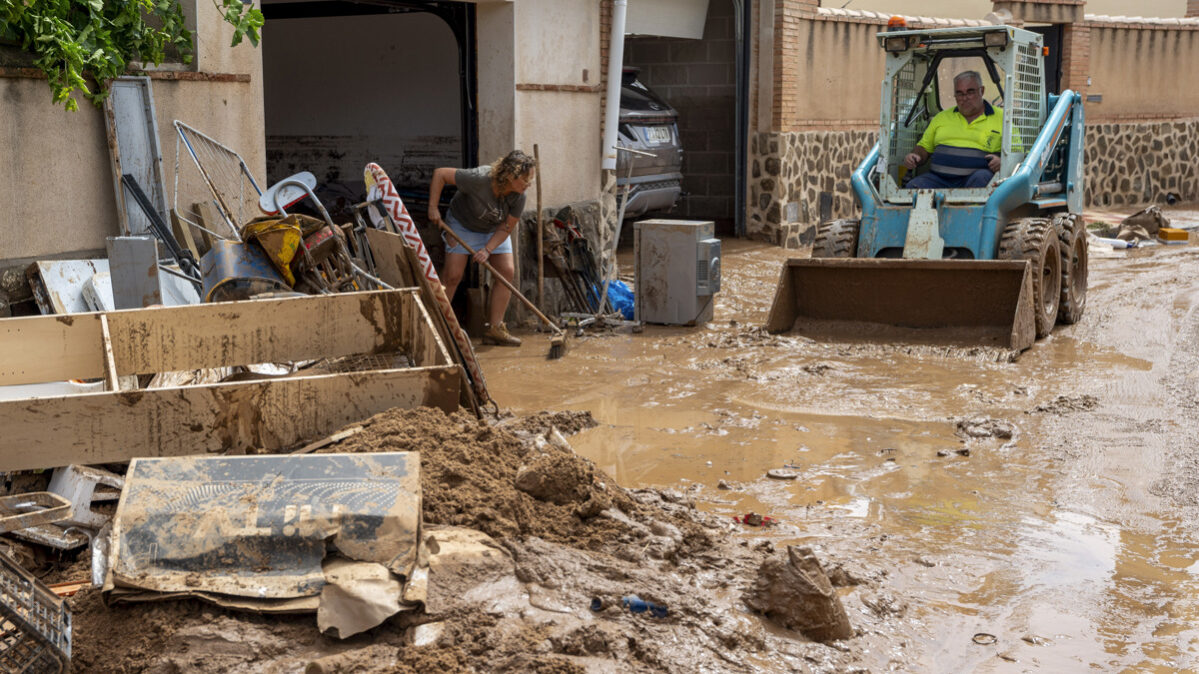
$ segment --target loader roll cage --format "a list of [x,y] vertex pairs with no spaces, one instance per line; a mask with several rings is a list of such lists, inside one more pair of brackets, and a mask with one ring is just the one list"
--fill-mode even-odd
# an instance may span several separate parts
[[982,68],[998,89],[997,107],[1004,111],[1001,166],[988,186],[981,188],[957,188],[944,191],[945,199],[950,202],[980,204],[986,201],[998,185],[1013,174],[1025,157],[1045,122],[1051,102],[1044,85],[1041,35],[1006,25],[947,29],[898,31],[879,33],[879,42],[886,52],[885,77],[883,81],[879,150],[880,158],[871,174],[871,182],[883,202],[910,205],[915,197],[914,190],[903,187],[901,181],[903,157],[915,146],[934,115],[942,109],[937,84],[938,73],[949,60],[969,58],[982,60]]

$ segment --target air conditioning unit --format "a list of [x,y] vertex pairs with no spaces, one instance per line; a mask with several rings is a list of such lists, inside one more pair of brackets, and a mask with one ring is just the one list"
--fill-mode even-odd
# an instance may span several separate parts
[[634,223],[635,273],[635,319],[640,322],[673,325],[702,325],[713,318],[714,295],[720,290],[720,266],[721,244],[714,236],[714,222],[654,219]]

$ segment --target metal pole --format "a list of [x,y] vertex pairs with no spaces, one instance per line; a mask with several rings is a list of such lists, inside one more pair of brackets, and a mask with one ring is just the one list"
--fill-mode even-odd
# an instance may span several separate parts
[[624,38],[628,0],[614,0],[609,52],[608,77],[606,92],[607,96],[604,120],[603,153],[602,170],[615,170],[617,165],[617,155],[616,151],[623,64]]
[[543,234],[541,164],[539,156],[539,146],[535,143],[533,147],[536,166],[536,181],[537,199],[536,203],[537,213],[536,223],[537,229],[537,254],[538,258],[537,267],[537,297],[540,308],[544,311],[545,304],[544,287],[544,247]]

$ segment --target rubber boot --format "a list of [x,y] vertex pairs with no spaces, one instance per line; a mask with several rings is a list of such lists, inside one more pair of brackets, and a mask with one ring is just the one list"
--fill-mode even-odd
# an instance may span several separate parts
[[503,346],[509,346],[516,347],[521,345],[521,340],[510,334],[505,323],[501,322],[496,326],[489,326],[483,336],[483,342]]

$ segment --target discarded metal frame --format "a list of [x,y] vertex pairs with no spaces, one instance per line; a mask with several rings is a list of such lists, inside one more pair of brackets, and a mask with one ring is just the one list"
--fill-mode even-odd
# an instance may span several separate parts
[[61,521],[70,516],[72,505],[70,501],[54,493],[43,491],[0,496],[0,533],[8,533],[19,529]]
[[144,215],[129,204],[122,186],[122,175],[131,173],[145,190],[147,205],[161,218],[167,218],[166,192],[152,90],[149,76],[124,76],[113,79],[110,86],[110,94],[104,101],[105,124],[114,181],[115,194],[121,231],[129,237],[149,233],[150,224]]
[[[5,433],[0,442],[0,472],[125,461],[129,458],[288,449],[327,435],[347,424],[394,407],[432,406],[450,412],[458,407],[461,378],[415,289],[403,289],[57,316],[0,319],[0,385],[81,379],[104,379],[106,391],[53,397],[0,401],[0,418],[5,419]],[[402,352],[415,367],[310,375],[154,389],[120,390],[117,377],[230,366]]]
[[68,668],[71,656],[71,615],[64,601],[35,577],[5,556],[0,554],[0,672],[62,672]]
[[[180,161],[180,142],[184,146],[214,198],[217,209],[231,231],[233,240],[240,240],[239,226],[251,218],[250,212],[257,213],[257,202],[262,192],[244,160],[237,152],[181,121],[176,119],[173,123],[177,134],[175,170],[175,210],[182,213],[178,208]],[[228,238],[189,220],[188,223],[220,238]],[[246,179],[255,192],[251,197],[245,189]]]
[[[41,495],[38,500],[63,505],[38,512],[41,517],[28,521],[20,527],[13,527],[12,535],[18,538],[62,550],[70,550],[88,544],[99,530],[108,522],[110,516],[92,510],[92,503],[103,501],[116,501],[125,482],[121,476],[99,468],[79,465],[69,465],[55,469],[47,491],[20,495],[27,499]],[[97,493],[97,488],[100,484],[110,488]]]

